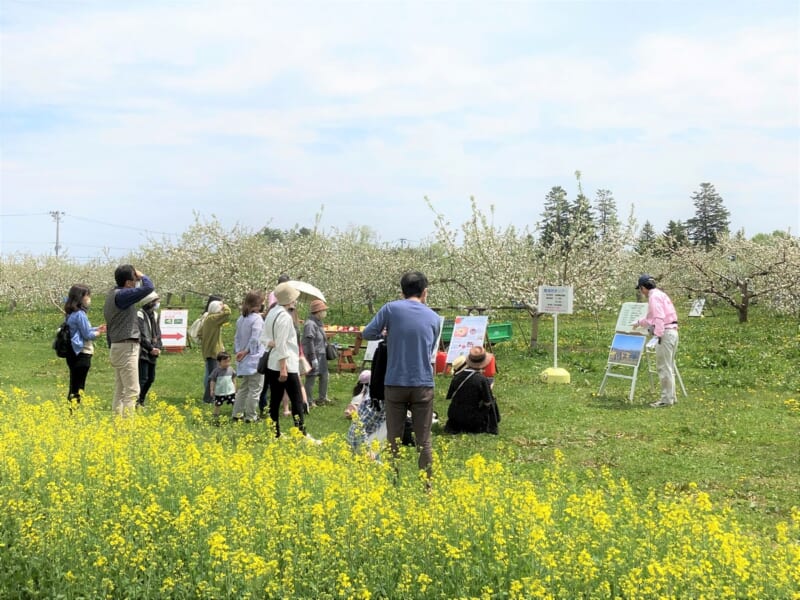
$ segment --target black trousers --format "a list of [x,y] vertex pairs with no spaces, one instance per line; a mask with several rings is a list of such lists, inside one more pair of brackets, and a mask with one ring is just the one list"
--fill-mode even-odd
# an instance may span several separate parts
[[280,407],[284,393],[287,392],[290,400],[291,408],[294,424],[303,433],[305,433],[304,418],[304,411],[300,379],[298,373],[289,373],[286,381],[279,381],[280,374],[278,371],[268,370],[267,375],[267,380],[269,383],[270,392],[269,415],[275,426],[276,436],[280,436]]
[[137,404],[144,405],[147,394],[155,379],[156,373],[156,363],[143,360],[139,360],[139,376],[140,392]]
[[85,390],[86,381],[91,365],[92,355],[83,353],[76,355],[70,352],[66,359],[70,375],[68,399],[75,399],[80,403],[80,392]]

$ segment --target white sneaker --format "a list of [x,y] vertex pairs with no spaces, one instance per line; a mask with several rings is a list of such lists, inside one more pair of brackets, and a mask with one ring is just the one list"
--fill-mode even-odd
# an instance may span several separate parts
[[672,407],[673,403],[661,401],[657,401],[659,402],[654,402],[650,404],[650,407],[657,408],[668,407]]
[[316,445],[321,445],[323,441],[314,438],[309,434],[305,434],[305,438],[310,442]]

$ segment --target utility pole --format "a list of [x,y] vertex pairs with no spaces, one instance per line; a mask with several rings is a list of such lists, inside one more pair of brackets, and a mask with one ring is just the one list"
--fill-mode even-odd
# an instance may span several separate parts
[[56,231],[55,252],[55,256],[58,257],[61,246],[60,245],[60,224],[61,218],[66,214],[62,211],[50,211],[50,215],[54,220],[56,224]]

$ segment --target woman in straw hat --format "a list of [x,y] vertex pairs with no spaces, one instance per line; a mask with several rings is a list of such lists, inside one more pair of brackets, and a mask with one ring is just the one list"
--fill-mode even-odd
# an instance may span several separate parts
[[448,419],[444,429],[448,433],[486,433],[497,434],[500,415],[489,380],[483,375],[483,369],[489,365],[492,359],[492,355],[486,352],[482,346],[471,347],[464,367],[453,376],[446,398],[452,400],[448,410]]
[[[310,305],[310,314],[304,323],[302,341],[302,347],[305,355],[311,365],[311,371],[306,375],[305,384],[305,393],[311,405],[321,405],[330,403],[327,397],[329,375],[328,364],[326,356],[326,347],[327,337],[324,330],[323,320],[327,314],[327,306],[324,301],[315,298]],[[317,379],[319,380],[318,397],[314,399],[314,386]]]

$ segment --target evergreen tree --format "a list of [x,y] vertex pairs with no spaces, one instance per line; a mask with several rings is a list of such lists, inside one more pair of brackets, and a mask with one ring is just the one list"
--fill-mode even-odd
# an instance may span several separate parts
[[651,254],[655,250],[657,237],[654,227],[649,221],[646,221],[643,226],[637,242],[635,250],[638,254],[643,255]]
[[706,251],[717,245],[726,235],[729,231],[729,211],[723,206],[723,200],[711,183],[701,183],[699,191],[695,192],[692,196],[695,208],[695,217],[687,221],[687,229],[688,237],[694,245],[703,246]]
[[570,205],[567,199],[566,191],[560,186],[554,186],[550,191],[545,198],[544,208],[541,221],[539,223],[541,243],[546,247],[550,247],[556,238],[564,239],[568,237],[570,232]]
[[597,190],[594,205],[594,210],[597,216],[597,231],[599,236],[604,239],[619,230],[620,224],[617,209],[616,202],[610,190],[602,189]]
[[670,220],[664,232],[659,238],[658,246],[661,254],[667,255],[682,247],[689,245],[689,239],[687,234],[686,227],[680,220],[676,221]]

